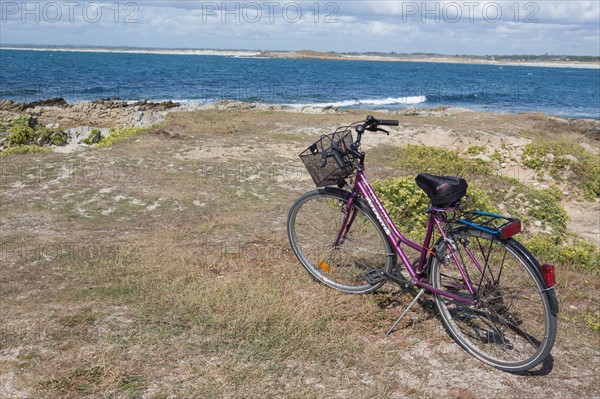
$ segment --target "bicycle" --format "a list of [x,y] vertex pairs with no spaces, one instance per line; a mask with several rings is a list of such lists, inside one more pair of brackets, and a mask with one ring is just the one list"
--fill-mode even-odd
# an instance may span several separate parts
[[[405,286],[417,287],[419,292],[387,332],[388,336],[408,311],[425,292],[432,293],[445,330],[461,347],[476,358],[498,369],[511,372],[526,371],[542,363],[550,354],[557,332],[558,304],[554,290],[555,272],[553,265],[540,265],[533,255],[512,237],[521,231],[520,220],[482,211],[462,211],[469,198],[467,194],[468,183],[463,178],[420,173],[415,181],[429,196],[428,219],[423,245],[413,242],[401,234],[365,176],[365,153],[360,151],[362,135],[368,131],[390,133],[379,126],[399,126],[398,120],[379,120],[369,115],[366,120],[341,127],[317,141],[299,155],[318,189],[300,196],[290,208],[287,224],[289,241],[298,260],[314,279],[332,288],[351,294],[362,294],[376,291],[389,281]],[[400,244],[417,251],[418,258],[412,263]],[[406,278],[396,269],[398,257],[410,277]],[[352,136],[352,128],[357,134],[355,141]]]

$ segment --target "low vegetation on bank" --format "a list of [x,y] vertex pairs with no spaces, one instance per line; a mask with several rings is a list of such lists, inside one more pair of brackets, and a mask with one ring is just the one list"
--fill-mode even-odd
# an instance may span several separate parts
[[[471,198],[468,208],[501,213],[511,217],[520,218],[525,227],[524,235],[525,243],[543,262],[556,263],[583,271],[600,273],[600,252],[596,246],[581,239],[574,232],[567,232],[567,224],[568,216],[561,204],[563,193],[557,186],[540,189],[524,183],[514,178],[501,175],[486,162],[479,159],[468,160],[458,152],[442,148],[424,146],[408,145],[398,150],[396,165],[409,174],[424,172],[443,175],[457,174],[466,178],[469,182],[469,194]],[[393,178],[379,182],[375,186],[383,198],[384,204],[400,224],[403,231],[407,231],[414,239],[421,240],[427,218],[423,211],[427,207],[428,198],[417,186],[413,178]],[[582,186],[586,198],[598,199],[600,193],[594,193],[595,184],[600,183],[600,157],[584,154],[576,143],[568,147],[582,159],[575,165],[586,164],[585,168],[577,168],[578,172],[569,182],[573,191],[578,186]],[[529,161],[531,148],[538,148],[536,144],[526,146],[525,157]],[[551,154],[552,149],[543,150],[544,155]],[[474,154],[470,147],[467,154]],[[540,166],[537,171],[547,170]]]

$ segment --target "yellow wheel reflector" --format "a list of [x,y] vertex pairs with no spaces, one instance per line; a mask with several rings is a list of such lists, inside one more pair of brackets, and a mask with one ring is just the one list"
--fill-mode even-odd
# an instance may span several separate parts
[[330,267],[327,263],[323,262],[320,262],[319,264],[320,268],[324,270],[329,273],[331,272],[331,268]]

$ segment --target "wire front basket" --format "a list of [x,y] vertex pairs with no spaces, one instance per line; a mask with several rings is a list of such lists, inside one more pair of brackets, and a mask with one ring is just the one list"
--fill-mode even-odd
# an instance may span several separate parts
[[323,154],[331,149],[332,143],[337,142],[340,152],[345,153],[350,147],[353,142],[352,133],[349,129],[344,127],[337,130],[333,133],[324,135],[317,141],[300,154],[300,157],[317,187],[321,187],[329,185],[336,185],[341,181],[349,177],[354,173],[355,169],[353,164],[355,157],[349,154],[341,156],[344,162],[344,166],[339,166],[337,162],[332,158],[328,158],[326,164],[322,167],[323,159]]

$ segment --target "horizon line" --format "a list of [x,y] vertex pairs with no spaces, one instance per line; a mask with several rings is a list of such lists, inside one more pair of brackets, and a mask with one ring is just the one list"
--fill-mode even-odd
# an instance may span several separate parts
[[307,49],[297,50],[248,49],[218,48],[171,47],[157,47],[116,45],[85,45],[63,44],[59,45],[49,44],[34,44],[0,43],[0,49],[9,50],[27,49],[86,50],[111,50],[134,51],[138,50],[145,51],[158,51],[162,52],[173,51],[203,51],[226,52],[265,53],[313,53],[325,55],[384,55],[393,57],[404,56],[432,56],[456,58],[464,58],[487,59],[499,57],[512,58],[526,57],[545,58],[591,58],[593,63],[595,61],[600,61],[600,55],[547,54],[488,54],[484,55],[468,54],[451,54],[422,52],[400,53],[393,51],[388,52],[380,51],[347,51],[345,52]]

